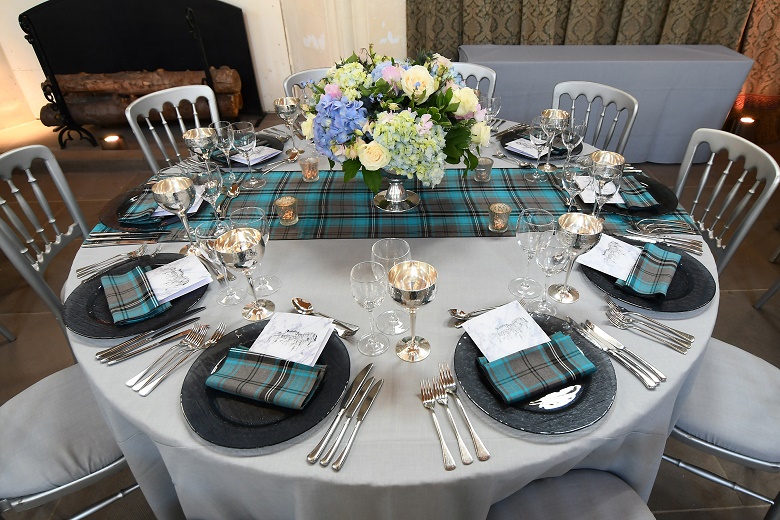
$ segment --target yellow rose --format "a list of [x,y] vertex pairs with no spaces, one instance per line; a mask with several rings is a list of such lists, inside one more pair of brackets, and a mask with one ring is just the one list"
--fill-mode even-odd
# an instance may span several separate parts
[[300,128],[302,133],[306,139],[311,139],[314,137],[313,130],[313,122],[315,115],[310,113],[308,113],[305,120],[301,123]]
[[478,97],[472,88],[464,87],[453,91],[452,102],[458,102],[459,105],[454,114],[456,117],[462,117],[469,113],[475,112],[479,103]]
[[420,65],[416,65],[411,67],[403,72],[401,79],[401,87],[405,94],[419,103],[425,102],[435,91],[435,83],[434,79],[426,68]]
[[388,150],[384,147],[375,141],[367,144],[358,146],[358,158],[367,170],[374,171],[380,169],[389,164],[391,158]]
[[483,122],[478,122],[471,127],[471,139],[472,143],[478,146],[486,146],[489,144],[490,134],[490,128]]

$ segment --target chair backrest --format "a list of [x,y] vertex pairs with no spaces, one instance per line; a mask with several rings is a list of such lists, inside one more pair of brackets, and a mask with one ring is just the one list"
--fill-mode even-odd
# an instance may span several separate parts
[[[585,141],[602,150],[610,150],[623,155],[638,109],[638,102],[634,97],[623,91],[610,86],[597,83],[582,81],[568,81],[559,83],[554,87],[552,105],[554,109],[562,108],[569,111],[571,118],[575,120],[575,110],[578,105],[582,108],[577,102],[578,97],[585,97],[585,115],[578,111],[576,119],[581,119],[586,123],[587,129]],[[562,96],[568,96],[571,100],[571,107],[560,106]],[[595,99],[600,99],[601,110],[594,113],[591,119]],[[612,141],[616,136],[616,130],[623,128],[617,134],[617,141]],[[625,116],[621,123],[621,115]]]
[[467,85],[478,90],[488,97],[493,97],[496,83],[496,73],[492,68],[477,64],[462,62],[453,62],[453,69],[460,74]]
[[294,91],[296,87],[302,90],[307,82],[311,81],[315,83],[326,77],[328,68],[313,68],[294,73],[286,78],[283,83],[283,89],[286,97],[294,97],[298,94]]
[[[61,318],[62,302],[44,279],[43,275],[51,260],[73,240],[84,236],[90,229],[59,165],[50,149],[44,146],[33,145],[6,152],[0,156],[0,177],[6,186],[0,183],[0,206],[2,210],[0,217],[0,247],[8,259],[45,302],[64,329]],[[57,220],[38,181],[31,171],[32,162],[37,159],[42,160],[67,210],[67,215],[61,214]],[[13,176],[15,171],[24,173]]]
[[[181,158],[177,141],[181,144],[181,136],[187,129],[179,105],[185,101],[191,104],[195,127],[202,127],[195,102],[199,98],[205,98],[208,103],[211,121],[219,121],[219,113],[216,97],[212,89],[206,85],[188,85],[163,90],[148,94],[132,102],[125,110],[126,117],[148,164],[153,173],[158,173],[160,167],[142,129],[138,123],[138,118],[143,117],[150,132],[167,166],[171,166],[179,162]],[[163,109],[166,104],[172,105],[179,125],[178,138],[174,134],[163,114]],[[151,114],[155,112],[158,114],[167,139],[167,146],[152,123]],[[170,148],[172,155],[166,148]],[[182,145],[185,151],[187,146]]]
[[[700,145],[706,143],[711,151],[710,157],[702,172],[692,204],[687,209],[697,224],[716,257],[718,273],[721,273],[769,200],[780,182],[780,169],[776,161],[763,149],[739,136],[719,130],[704,128],[694,131],[682,162],[675,187],[675,192],[678,198],[682,197],[686,181],[690,173],[695,153]],[[726,152],[728,161],[719,176],[711,170],[719,152]],[[742,172],[731,172],[732,167],[742,157]]]

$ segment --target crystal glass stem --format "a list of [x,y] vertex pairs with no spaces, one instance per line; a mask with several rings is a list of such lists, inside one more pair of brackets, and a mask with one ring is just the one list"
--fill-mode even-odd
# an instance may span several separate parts
[[253,303],[255,307],[259,307],[259,300],[253,280],[251,271],[246,270],[244,273],[246,277],[251,290],[254,302]]
[[177,214],[181,221],[186,233],[189,242],[191,247],[195,247],[196,245],[195,241],[193,238],[192,233],[186,213],[186,209]]

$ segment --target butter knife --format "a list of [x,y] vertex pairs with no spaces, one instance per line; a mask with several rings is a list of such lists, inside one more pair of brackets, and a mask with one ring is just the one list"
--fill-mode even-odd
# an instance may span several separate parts
[[352,418],[355,414],[362,402],[371,386],[374,381],[374,377],[369,377],[352,402],[347,408],[345,412],[346,419],[343,426],[335,440],[334,443],[328,450],[319,462],[323,467],[328,465],[335,454]]
[[335,471],[339,471],[343,467],[357,433],[371,407],[383,384],[383,380],[381,379],[374,383],[368,391],[366,397],[364,398],[357,415],[357,421],[353,430],[344,449],[332,466]]
[[341,407],[333,422],[322,439],[308,455],[306,460],[311,464],[315,464],[321,455],[331,438],[340,421],[346,410],[352,403],[355,399],[359,390],[361,389],[373,367],[373,363],[369,363],[355,378],[348,389],[346,391],[342,400]]

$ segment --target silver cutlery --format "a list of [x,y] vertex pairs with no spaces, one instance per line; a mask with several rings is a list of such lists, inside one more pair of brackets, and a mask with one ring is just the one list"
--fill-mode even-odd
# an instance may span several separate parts
[[[457,309],[449,309],[450,314],[454,319],[460,320],[453,326],[456,328],[462,328],[463,324],[467,321],[488,311],[501,306],[500,304],[499,306],[483,309],[479,309],[470,313],[466,313],[462,315],[465,317],[459,317],[458,312],[464,312]],[[526,304],[527,303],[524,298],[520,298],[518,301],[523,308]],[[453,312],[454,310],[456,314],[454,316]],[[474,315],[467,316],[472,313]]]
[[677,344],[687,349],[691,349],[692,343],[690,340],[672,334],[650,324],[640,321],[634,320],[632,317],[626,316],[619,312],[611,308],[608,308],[606,313],[608,318],[613,318],[621,323],[631,327],[635,327],[640,330],[643,330],[660,338]]
[[628,234],[616,234],[613,236],[627,238],[641,242],[657,244],[663,244],[700,256],[704,253],[701,247],[693,246],[673,241],[640,235]]
[[446,392],[453,397],[461,412],[465,421],[474,446],[478,460],[485,461],[489,459],[490,455],[483,442],[476,432],[457,393],[457,385],[447,363],[440,363],[439,367],[440,371],[440,380]]
[[355,414],[366,396],[370,388],[374,381],[374,377],[369,377],[364,385],[359,389],[358,393],[351,403],[350,403],[345,412],[345,422],[342,428],[336,438],[333,445],[327,451],[319,462],[323,467],[328,465],[335,454],[352,418]]
[[121,355],[148,342],[163,336],[177,329],[198,321],[199,317],[184,319],[193,314],[197,313],[205,309],[205,307],[200,307],[188,310],[171,323],[161,328],[151,330],[136,336],[116,346],[99,351],[95,356],[97,360],[104,362],[104,360],[113,356]]
[[496,133],[495,137],[499,138],[502,137],[507,134],[515,131],[520,129],[529,128],[529,124],[519,123],[514,125],[513,125],[508,128]]
[[436,402],[433,393],[433,389],[430,381],[423,379],[420,384],[421,390],[421,397],[424,407],[430,412],[441,447],[445,470],[450,471],[456,468],[455,462],[447,446],[442,434],[441,430],[435,411],[435,406]]
[[519,168],[525,169],[529,168],[533,168],[533,165],[527,162],[518,160],[518,159],[509,156],[502,152],[498,151],[493,154],[493,158],[494,157],[515,163]]
[[137,249],[126,253],[118,254],[114,256],[76,269],[76,273],[79,278],[83,277],[82,273],[88,272],[97,269],[102,269],[104,265],[113,263],[114,262],[123,261],[127,259],[133,259],[144,255],[148,245],[144,244]]
[[[172,352],[177,349],[185,348],[187,345],[198,344],[204,340],[208,325],[200,325],[192,328],[190,333],[181,341],[171,347],[161,355],[152,363],[142,371],[124,383],[129,387],[134,387],[160,362],[164,359]],[[137,388],[140,389],[141,385]]]
[[321,313],[314,310],[313,304],[302,298],[296,297],[292,299],[292,305],[298,313],[306,315],[314,315],[333,320],[334,325],[342,327],[351,333],[347,335],[354,335],[359,330],[359,326],[351,323],[336,319]]
[[699,249],[703,249],[702,242],[698,240],[669,235],[667,234],[653,233],[641,232],[628,229],[625,231],[629,234],[642,237],[649,238],[670,242],[675,242],[684,245]]
[[660,331],[664,331],[677,337],[689,343],[693,343],[696,340],[694,336],[664,324],[650,317],[638,312],[631,311],[614,303],[608,295],[605,295],[605,300],[611,310],[620,315],[627,321],[631,318],[637,319],[646,323],[646,325],[656,329]]
[[227,210],[232,200],[239,195],[241,191],[240,180],[237,180],[227,191],[224,198],[220,204],[217,213],[223,218],[225,218]]
[[634,224],[637,230],[651,233],[662,232],[666,232],[684,234],[700,235],[699,231],[693,226],[686,222],[677,220],[670,220],[646,218],[640,220]]
[[170,335],[158,341],[152,343],[137,347],[132,350],[131,351],[105,358],[100,361],[110,366],[126,360],[153,349],[164,344],[176,341],[188,335],[192,329],[186,329],[184,330]]
[[597,337],[597,339],[602,340],[615,348],[631,357],[637,364],[642,366],[652,376],[660,383],[667,379],[663,373],[643,358],[626,347],[620,342],[587,319],[584,325],[587,330]]
[[360,389],[361,389],[373,367],[373,363],[370,363],[360,371],[352,382],[350,386],[346,391],[342,400],[341,407],[334,420],[324,436],[311,452],[307,456],[307,460],[309,464],[315,464],[325,449],[333,434],[341,420],[348,406],[352,403]]
[[373,383],[368,391],[366,396],[363,401],[357,414],[357,421],[344,449],[332,466],[335,471],[339,471],[343,466],[352,446],[357,433],[379,392],[383,384],[383,378]]
[[445,408],[446,413],[454,432],[458,446],[461,459],[463,464],[466,465],[473,463],[473,459],[469,452],[467,447],[462,438],[456,425],[449,406],[447,393],[440,381],[435,378],[432,380],[434,397],[437,403]]
[[607,317],[613,325],[620,329],[626,330],[630,329],[635,330],[649,337],[655,341],[671,348],[681,354],[686,354],[690,346],[681,343],[677,341],[662,337],[655,333],[641,327],[636,324],[629,324],[625,322],[618,316],[608,313]]
[[264,175],[284,164],[291,163],[295,162],[300,154],[299,151],[288,150],[288,157],[284,159],[270,163],[260,170],[259,174],[260,173]]

